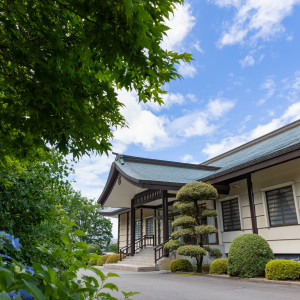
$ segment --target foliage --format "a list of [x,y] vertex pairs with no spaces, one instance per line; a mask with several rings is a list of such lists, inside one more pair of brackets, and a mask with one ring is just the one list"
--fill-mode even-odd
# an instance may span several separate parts
[[[112,264],[116,263],[120,261],[120,254],[113,254],[109,256],[106,260],[106,264]],[[121,257],[125,257],[124,255]]]
[[112,243],[114,244],[111,244],[107,250],[107,252],[110,252],[117,253],[118,249],[118,244],[116,243]]
[[177,219],[172,222],[172,227],[183,226],[191,226],[195,224],[196,223],[196,219],[190,216],[183,216]]
[[217,191],[212,185],[202,182],[192,182],[183,186],[178,192],[176,196],[176,199],[181,202],[192,202],[200,200],[210,200],[217,199],[218,196]]
[[224,258],[220,258],[213,261],[210,266],[209,273],[212,274],[227,274],[227,263],[228,259]]
[[[83,231],[87,234],[79,239],[89,244],[97,244],[101,249],[105,249],[109,246],[112,236],[112,224],[110,220],[106,218],[99,214],[101,207],[99,204],[95,204],[92,200],[86,199],[88,198],[81,196],[80,192],[73,192],[66,196],[62,205],[62,206],[68,217],[72,219],[76,224],[76,228]],[[100,249],[98,255],[101,251]]]
[[[4,261],[0,255],[0,299],[25,299],[32,300],[37,299],[41,300],[60,299],[72,299],[76,300],[93,299],[99,299],[116,300],[118,299],[110,295],[110,291],[119,291],[118,287],[112,283],[108,283],[106,280],[112,277],[118,277],[118,275],[113,273],[104,274],[98,269],[91,267],[87,267],[85,263],[78,263],[72,264],[67,270],[61,270],[54,268],[44,266],[40,264],[34,263],[32,267],[25,266],[15,260]],[[69,241],[65,250],[67,252],[61,252],[63,259],[67,259],[77,257],[77,262],[84,262],[88,253],[86,250],[87,245],[83,245],[82,243],[74,242],[81,233],[77,231],[72,231],[73,224],[70,224],[65,231],[68,235],[64,235],[60,238],[65,241]],[[83,268],[91,271],[95,274],[92,276],[85,275],[77,279],[77,272]],[[129,293],[122,292],[124,299],[128,299],[138,293],[129,292]],[[10,239],[11,245],[13,245],[13,240]],[[63,265],[69,265],[66,261]]]
[[202,256],[206,255],[206,250],[203,248],[196,245],[182,245],[184,246],[180,246],[177,250],[177,254],[187,256],[195,257]]
[[176,260],[172,260],[170,264],[170,268],[171,272],[182,271],[186,271],[190,272],[194,270],[193,269],[192,265],[188,260],[184,259],[174,259]]
[[182,4],[184,0],[158,0],[154,2],[136,0],[112,1],[108,0],[96,1],[30,1],[0,1],[0,58],[1,62],[0,73],[0,157],[5,154],[21,155],[37,148],[51,144],[64,154],[71,152],[76,157],[93,150],[99,153],[107,152],[110,148],[113,128],[124,125],[124,119],[119,111],[123,104],[117,100],[116,89],[136,90],[140,101],[152,100],[162,104],[162,87],[171,80],[180,77],[175,66],[181,62],[189,62],[192,57],[188,54],[178,54],[161,48],[162,39],[168,29],[164,22],[173,11],[176,4]]
[[177,201],[174,203],[174,207],[178,209],[183,216],[173,222],[171,226],[176,227],[180,226],[183,227],[172,232],[172,237],[176,238],[188,236],[195,245],[183,245],[177,248],[177,252],[178,254],[195,257],[197,262],[197,272],[202,272],[202,268],[203,256],[209,253],[214,256],[220,254],[208,247],[206,252],[204,244],[207,239],[207,235],[218,232],[217,228],[212,225],[207,225],[207,217],[215,217],[217,214],[216,210],[203,208],[199,205],[201,201],[208,200],[215,200],[218,196],[216,189],[212,185],[201,182],[193,182],[185,185],[179,190],[176,196]]
[[[18,236],[23,247],[16,257],[26,263],[37,262],[46,262],[44,258],[36,248],[38,244],[47,243],[56,243],[59,239],[61,233],[62,227],[60,223],[61,215],[61,211],[57,208],[65,194],[69,194],[71,188],[68,180],[62,180],[73,170],[68,166],[68,162],[64,159],[56,152],[46,153],[39,150],[34,161],[19,161],[6,157],[0,160],[0,229],[4,230],[9,233]],[[10,251],[6,252],[10,255]]]
[[267,279],[272,280],[286,280],[290,279],[294,280],[296,279],[300,279],[300,262],[296,261],[286,260],[277,259],[279,260],[271,260],[266,264],[265,273]]
[[222,257],[223,255],[223,254],[220,249],[216,248],[212,248],[209,246],[205,246],[207,245],[203,246],[203,248],[207,251],[209,258],[213,260],[213,259],[217,259]]
[[180,241],[176,240],[172,240],[168,241],[166,244],[165,242],[164,249],[165,249],[169,251],[173,251],[178,249],[182,244]]
[[263,276],[265,275],[265,267],[269,260],[273,259],[274,255],[268,243],[260,236],[256,234],[245,234],[240,236],[239,236],[233,240],[230,246],[228,254],[228,274],[232,276],[246,277]]
[[89,253],[93,253],[100,254],[102,253],[101,247],[99,245],[95,244],[90,244],[89,246],[88,244],[87,250]]
[[110,255],[102,255],[101,258],[101,259],[105,265],[106,261]]
[[95,253],[93,254],[92,254],[90,259],[89,260],[88,264],[91,265],[98,265],[98,263],[99,261],[99,265],[103,265],[103,260],[102,262],[101,256]]

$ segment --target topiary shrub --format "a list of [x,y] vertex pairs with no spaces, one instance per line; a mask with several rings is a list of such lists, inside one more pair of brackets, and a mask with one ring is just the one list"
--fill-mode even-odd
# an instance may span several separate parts
[[90,253],[92,253],[101,254],[102,252],[101,247],[99,245],[95,244],[91,244],[87,247],[87,251]]
[[217,259],[212,262],[209,269],[209,273],[212,274],[227,274],[227,265],[228,259],[224,258],[220,258],[222,259]]
[[[106,263],[107,264],[111,264],[116,263],[120,261],[120,254],[114,254],[112,255],[111,255],[107,258]],[[123,255],[122,258],[126,256],[124,255]]]
[[256,276],[264,276],[266,264],[274,257],[273,253],[267,241],[260,236],[256,234],[244,234],[234,239],[230,246],[228,256],[228,274],[232,276],[246,277],[250,278]]
[[95,254],[92,254],[90,259],[88,263],[90,265],[97,265],[97,262],[100,261],[102,262],[101,256],[97,254],[93,253]]
[[182,271],[186,271],[190,272],[194,270],[193,269],[192,265],[188,260],[184,259],[176,259],[172,261],[171,260],[170,267],[171,272]]
[[272,260],[267,263],[265,270],[266,278],[270,280],[275,280],[300,279],[300,262],[296,261],[277,259],[279,260]]
[[98,260],[97,262],[97,266],[103,266],[103,264],[104,264],[102,260]]

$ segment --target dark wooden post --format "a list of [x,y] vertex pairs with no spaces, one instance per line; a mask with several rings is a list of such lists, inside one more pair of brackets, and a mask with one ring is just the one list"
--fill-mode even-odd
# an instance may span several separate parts
[[168,219],[168,198],[167,191],[163,190],[162,193],[162,199],[163,217],[163,242],[164,242],[168,241],[169,237]]
[[153,246],[156,246],[156,209],[154,209],[154,237]]
[[135,214],[134,199],[132,199],[131,202],[131,256],[134,256],[135,252]]
[[126,245],[128,248],[129,244],[129,212],[127,212],[127,224],[126,235],[127,233],[126,241]]
[[120,213],[118,216],[118,238],[117,249],[117,253],[119,253],[119,248],[120,250],[119,244],[120,246]]
[[258,234],[258,231],[256,217],[255,207],[254,200],[253,189],[251,177],[251,173],[249,174],[247,174],[247,182],[248,194],[250,207],[251,219],[252,225],[252,229],[254,234]]
[[141,239],[143,236],[143,210],[141,207],[140,212],[140,223],[141,221],[140,233]]

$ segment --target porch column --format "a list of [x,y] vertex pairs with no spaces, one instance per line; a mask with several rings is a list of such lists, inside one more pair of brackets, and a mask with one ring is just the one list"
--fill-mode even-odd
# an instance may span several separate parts
[[131,202],[131,256],[134,256],[135,252],[135,214],[134,199],[132,199]]
[[140,214],[140,223],[141,221],[140,233],[141,239],[143,236],[143,210],[141,207]]
[[255,207],[254,200],[253,189],[251,177],[251,173],[249,174],[247,174],[247,183],[248,193],[250,208],[251,219],[252,225],[252,229],[254,234],[258,234],[257,222],[256,217]]
[[118,236],[117,249],[117,253],[119,253],[120,245],[120,214],[118,214]]
[[156,237],[157,239],[156,230],[156,209],[154,209],[154,237],[153,246],[156,246]]
[[126,232],[127,236],[126,237],[126,245],[128,248],[129,244],[129,212],[127,212],[127,227]]
[[167,191],[163,190],[162,193],[162,199],[163,217],[163,242],[164,242],[168,241],[169,237],[168,219],[168,198]]

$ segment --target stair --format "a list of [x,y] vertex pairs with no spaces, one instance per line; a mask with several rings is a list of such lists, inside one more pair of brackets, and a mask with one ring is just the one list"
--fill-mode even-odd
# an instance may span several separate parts
[[154,262],[154,248],[152,247],[145,247],[137,252],[134,256],[129,256],[124,259],[121,261],[115,264],[104,264],[104,267],[110,269],[125,270],[129,271],[144,272],[156,271],[157,270],[156,266]]

